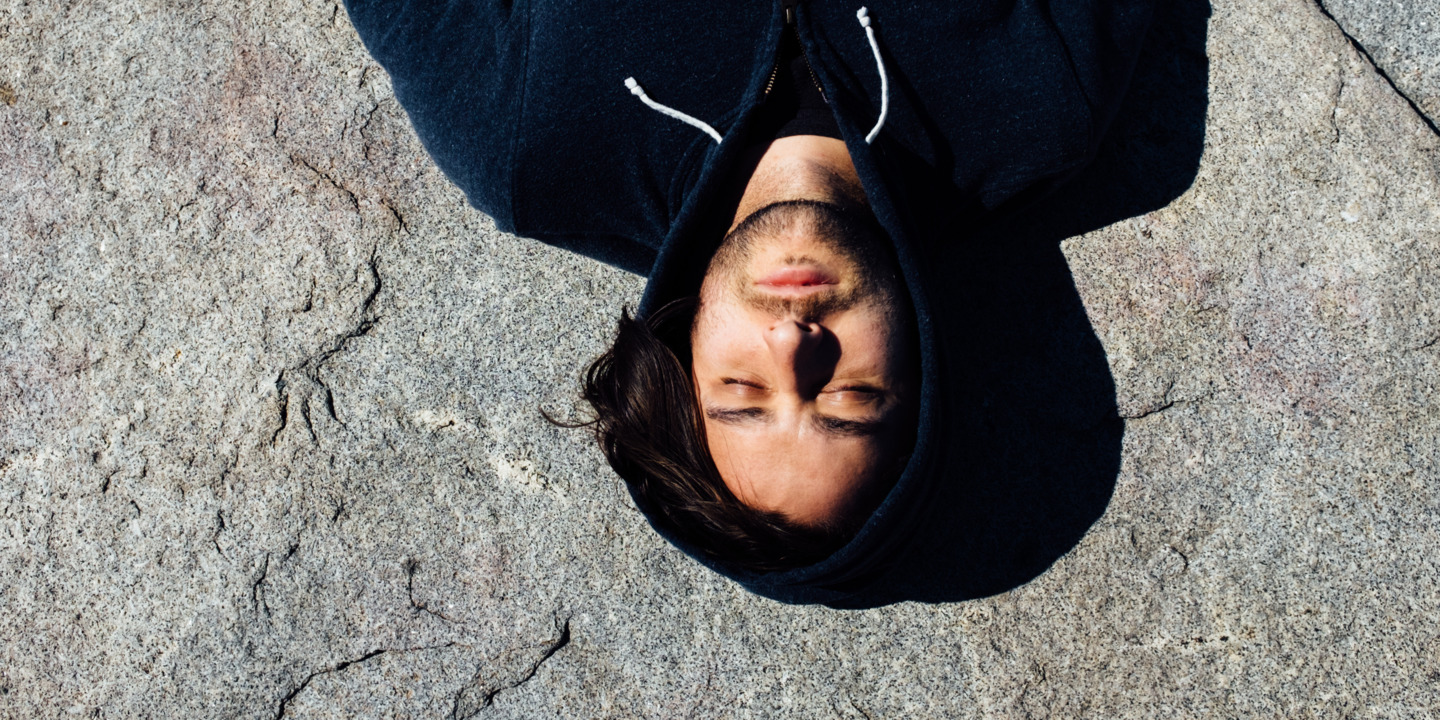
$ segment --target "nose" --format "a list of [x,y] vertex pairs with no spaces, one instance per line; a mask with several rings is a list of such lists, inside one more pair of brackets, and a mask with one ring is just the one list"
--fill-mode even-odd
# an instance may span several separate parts
[[821,370],[821,354],[824,338],[824,330],[819,324],[792,319],[782,319],[774,322],[765,333],[765,340],[785,381],[793,383],[792,390],[804,390]]

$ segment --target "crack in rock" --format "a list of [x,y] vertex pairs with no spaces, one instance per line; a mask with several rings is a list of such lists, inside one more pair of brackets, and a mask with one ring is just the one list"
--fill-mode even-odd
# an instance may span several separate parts
[[1189,556],[1174,545],[1170,543],[1167,547],[1173,552],[1178,555],[1182,562],[1182,569],[1178,572],[1183,573],[1188,571],[1190,566],[1190,561]]
[[451,647],[456,643],[451,642],[438,645],[396,649],[388,649],[382,648],[371,651],[355,659],[343,661],[329,668],[310,673],[307,677],[281,699],[274,720],[281,720],[287,713],[290,704],[316,677],[342,671],[350,667],[367,661],[379,656],[390,653],[402,653],[441,649]]
[[1172,400],[1168,400],[1157,406],[1143,410],[1135,414],[1119,415],[1123,420],[1137,420],[1149,417],[1174,407],[1178,401]]
[[345,196],[354,211],[358,215],[362,214],[358,196],[354,192],[331,176],[297,154],[292,153],[291,158],[292,162],[309,170],[333,188]]
[[383,285],[379,269],[378,247],[373,248],[367,263],[370,280],[370,287],[359,308],[359,320],[355,326],[340,334],[322,350],[309,356],[294,366],[282,370],[275,382],[279,404],[278,423],[270,438],[270,443],[273,447],[290,424],[292,399],[297,402],[298,411],[312,443],[320,444],[312,415],[312,401],[318,397],[326,414],[344,428],[346,423],[339,418],[333,391],[322,377],[321,372],[327,362],[344,349],[351,340],[368,335],[380,318],[375,309],[375,303]]
[[218,541],[226,528],[226,524],[222,511],[217,510],[216,515],[217,525],[211,539],[213,545],[220,557],[228,559],[225,554]]
[[1343,70],[1338,73],[1338,82],[1333,101],[1330,117],[1330,124],[1334,134],[1334,143],[1339,144],[1342,136],[1338,118],[1341,105],[1346,87],[1345,74]]
[[1364,59],[1377,74],[1397,95],[1405,101],[1418,117],[1429,129],[1435,136],[1440,137],[1440,129],[1424,110],[1401,89],[1361,43],[1352,35],[1345,28],[1324,4],[1323,0],[1315,0],[1316,6],[1323,15],[1332,22],[1349,43]]
[[[543,664],[571,642],[570,618],[566,616],[562,625],[557,616],[556,623],[559,636],[540,645],[540,653],[516,679],[493,686],[488,683],[481,683],[479,672],[470,685],[464,688],[456,695],[449,720],[466,720],[475,716],[492,705],[496,696],[505,691],[519,687],[534,678]],[[502,655],[496,664],[503,664],[511,655],[525,651],[520,649]]]
[[1189,398],[1170,398],[1175,385],[1175,379],[1170,379],[1158,403],[1132,414],[1120,414],[1118,418],[1128,421],[1143,419],[1160,413],[1179,405],[1203,401],[1212,398],[1214,394],[1214,389],[1200,396]]
[[451,624],[463,624],[462,622],[451,618],[439,611],[431,608],[425,600],[416,600],[414,590],[414,579],[419,567],[419,562],[413,559],[408,559],[402,564],[407,577],[407,596],[412,610],[417,613],[423,612]]
[[[535,677],[543,664],[571,642],[570,617],[561,621],[556,617],[557,637],[540,644],[538,656],[526,666],[525,670],[513,679],[494,686],[479,682],[479,675],[456,695],[450,717],[455,720],[472,717],[492,705],[495,697],[502,692],[521,686]],[[282,720],[287,714],[293,702],[318,677],[339,672],[386,654],[417,652],[457,647],[457,643],[453,641],[435,645],[396,649],[382,648],[370,651],[357,658],[342,661],[332,666],[311,672],[280,699],[274,715],[275,720]],[[536,648],[532,646],[504,653],[496,664],[502,664],[513,655]],[[470,647],[461,643],[459,647]]]
[[252,606],[257,617],[263,611],[266,618],[271,615],[270,609],[264,595],[263,586],[268,576],[270,561],[270,554],[266,552],[258,575],[252,583]]
[[1119,416],[1125,420],[1138,420],[1164,411],[1169,409],[1175,405],[1177,401],[1170,399],[1170,395],[1175,385],[1175,381],[1172,377],[1168,382],[1159,402],[1154,406],[1141,411],[1135,414],[1127,415],[1123,414]]
[[[853,698],[846,697],[845,699],[850,709],[857,713],[867,720],[873,720],[873,716],[858,704],[857,704]],[[837,704],[835,707],[837,714],[844,714],[842,709]]]
[[850,705],[858,712],[867,720],[873,720],[872,716],[861,707],[852,700],[850,700]]

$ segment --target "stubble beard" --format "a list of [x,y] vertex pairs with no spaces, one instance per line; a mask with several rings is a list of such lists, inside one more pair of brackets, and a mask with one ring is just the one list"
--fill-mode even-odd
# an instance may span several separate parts
[[[816,322],[827,316],[866,302],[876,303],[892,314],[896,312],[899,287],[897,268],[881,244],[881,238],[859,210],[824,201],[808,200],[791,200],[773,203],[754,212],[727,234],[711,261],[707,274],[722,280],[723,286],[749,307],[776,317],[791,317],[806,322]],[[836,269],[847,276],[841,287],[796,297],[774,295],[757,290],[748,270],[754,255],[761,249],[766,239],[797,230],[804,231],[838,257],[843,267]],[[806,264],[815,260],[803,254],[784,258],[785,265]]]

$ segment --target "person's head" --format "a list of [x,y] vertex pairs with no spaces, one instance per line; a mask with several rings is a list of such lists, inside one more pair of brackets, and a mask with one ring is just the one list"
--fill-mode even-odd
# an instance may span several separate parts
[[850,539],[903,470],[913,438],[918,377],[912,314],[884,235],[866,210],[825,202],[792,199],[762,207],[730,230],[711,260],[697,297],[677,301],[638,321],[623,313],[613,346],[587,370],[583,395],[596,410],[595,430],[609,462],[667,529],[711,556],[754,571],[787,569],[819,561]]

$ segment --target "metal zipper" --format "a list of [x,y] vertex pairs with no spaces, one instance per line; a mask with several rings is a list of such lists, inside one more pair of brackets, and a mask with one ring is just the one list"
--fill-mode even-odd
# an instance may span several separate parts
[[802,60],[804,61],[811,79],[817,90],[828,106],[829,103],[828,98],[825,93],[824,89],[819,82],[802,43],[801,50]]
[[[783,6],[785,29],[782,30],[782,37],[781,42],[784,43],[784,33],[789,31],[792,27],[794,22],[795,4],[792,0],[786,0]],[[773,89],[777,79],[781,61],[777,47],[777,54],[762,97],[768,97]]]
[[[801,0],[785,0],[783,7],[786,28],[791,32],[797,32],[796,41],[799,45],[802,58],[812,81],[822,98],[828,105],[828,99],[823,88],[820,83],[809,60],[803,44],[798,37],[798,32],[795,27],[796,8]],[[773,89],[777,79],[780,68],[780,59],[778,55],[768,79],[762,97],[768,97]]]

